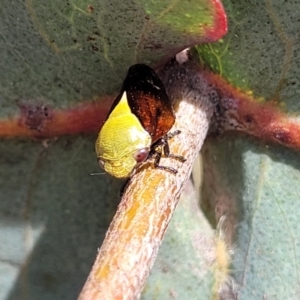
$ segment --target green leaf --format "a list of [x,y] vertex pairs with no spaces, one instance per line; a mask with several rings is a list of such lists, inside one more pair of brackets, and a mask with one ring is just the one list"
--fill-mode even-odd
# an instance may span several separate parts
[[0,15],[1,32],[0,61],[1,118],[19,111],[16,102],[34,103],[41,102],[56,108],[63,108],[70,107],[79,102],[91,100],[96,96],[115,94],[120,88],[121,83],[129,66],[138,62],[154,65],[158,64],[169,59],[179,51],[189,46],[210,40],[218,40],[226,31],[226,15],[216,15],[222,9],[209,0],[195,1],[128,1],[124,2],[98,1],[40,1],[32,0],[11,2],[3,0]]
[[300,171],[299,154],[291,150],[285,149],[279,146],[269,145],[263,145],[247,139],[240,139],[224,137],[212,141],[205,146],[204,152],[204,174],[206,174],[204,182],[204,201],[203,206],[215,208],[217,216],[225,215],[229,221],[226,234],[231,234],[234,239],[231,276],[235,279],[235,285],[239,291],[240,299],[261,299],[265,298],[298,300],[298,272],[300,244],[298,240],[298,233],[300,229],[298,212],[300,208],[299,199],[299,185]]
[[121,183],[106,175],[90,176],[91,172],[100,171],[97,162],[93,154],[94,138],[63,138],[50,143],[46,149],[42,144],[31,141],[20,141],[6,140],[0,142],[1,163],[0,186],[1,195],[0,208],[0,254],[1,258],[0,265],[0,299],[76,299],[84,283],[105,233],[116,209]]
[[[262,141],[258,143],[251,139],[238,139],[232,135],[208,141],[204,150],[204,186],[202,207],[213,224],[224,214],[227,219],[227,235],[232,241],[233,254],[231,275],[234,279],[240,299],[299,299],[298,286],[299,244],[298,240],[299,222],[299,153],[276,145],[269,145]],[[296,123],[299,112],[299,56],[300,50],[298,40],[299,19],[297,13],[300,7],[298,2],[266,1],[251,2],[231,1],[223,1],[229,16],[229,33],[222,41],[197,47],[198,52],[204,62],[232,84],[247,92],[252,91],[256,99],[262,98],[278,102],[287,113],[295,116],[295,133],[299,130]]]
[[229,32],[221,41],[211,44],[201,45],[198,49],[201,58],[216,72],[233,84],[245,90],[249,90],[253,91],[255,96],[278,101],[284,104],[287,110],[294,113],[300,111],[299,93],[299,75],[300,65],[299,54],[300,56],[299,31],[300,21],[298,17],[298,12],[300,8],[300,4],[298,1],[290,2],[283,2],[279,0],[273,1],[268,0],[264,1],[252,1],[244,2],[236,0],[225,0],[224,5],[229,17]]

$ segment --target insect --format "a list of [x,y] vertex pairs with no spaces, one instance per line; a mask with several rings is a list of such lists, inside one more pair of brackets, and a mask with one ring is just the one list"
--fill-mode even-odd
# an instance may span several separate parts
[[163,83],[149,66],[142,64],[137,64],[130,67],[119,94],[115,100],[112,106],[105,122],[99,133],[95,148],[99,164],[106,172],[117,178],[125,178],[130,177],[141,163],[151,158],[154,158],[154,167],[168,171],[176,174],[178,171],[171,167],[161,166],[159,163],[162,156],[174,158],[182,162],[186,161],[184,157],[170,153],[168,140],[181,132],[177,131],[169,133],[175,121],[175,117],[171,103],[166,93]]

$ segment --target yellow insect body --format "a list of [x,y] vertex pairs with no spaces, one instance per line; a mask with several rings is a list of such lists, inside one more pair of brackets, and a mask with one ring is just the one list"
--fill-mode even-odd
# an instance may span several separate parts
[[129,177],[132,171],[136,167],[137,162],[134,156],[138,151],[145,148],[150,152],[151,142],[151,136],[143,127],[138,119],[131,111],[128,102],[126,92],[124,92],[120,101],[113,110],[104,124],[99,134],[96,144],[96,152],[100,163],[106,172],[117,178],[124,178]]

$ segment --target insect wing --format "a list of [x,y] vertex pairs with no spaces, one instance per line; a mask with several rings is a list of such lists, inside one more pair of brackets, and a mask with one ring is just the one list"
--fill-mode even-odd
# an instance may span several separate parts
[[153,142],[165,135],[171,128],[175,121],[175,117],[171,103],[162,82],[151,68],[145,65],[138,64],[131,67],[128,72],[127,76],[124,81],[123,89],[127,94],[128,103],[132,112],[137,116],[142,125],[150,134]]

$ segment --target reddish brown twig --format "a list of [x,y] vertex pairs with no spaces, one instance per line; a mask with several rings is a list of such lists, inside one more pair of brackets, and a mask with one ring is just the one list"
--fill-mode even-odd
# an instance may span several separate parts
[[216,119],[219,131],[237,131],[254,136],[265,142],[269,142],[278,143],[287,147],[300,150],[300,124],[298,116],[284,111],[277,101],[271,99],[263,102],[253,97],[252,93],[247,93],[236,88],[231,85],[224,79],[220,76],[209,71],[202,71],[202,76],[215,87],[215,92],[219,102],[219,111]]

